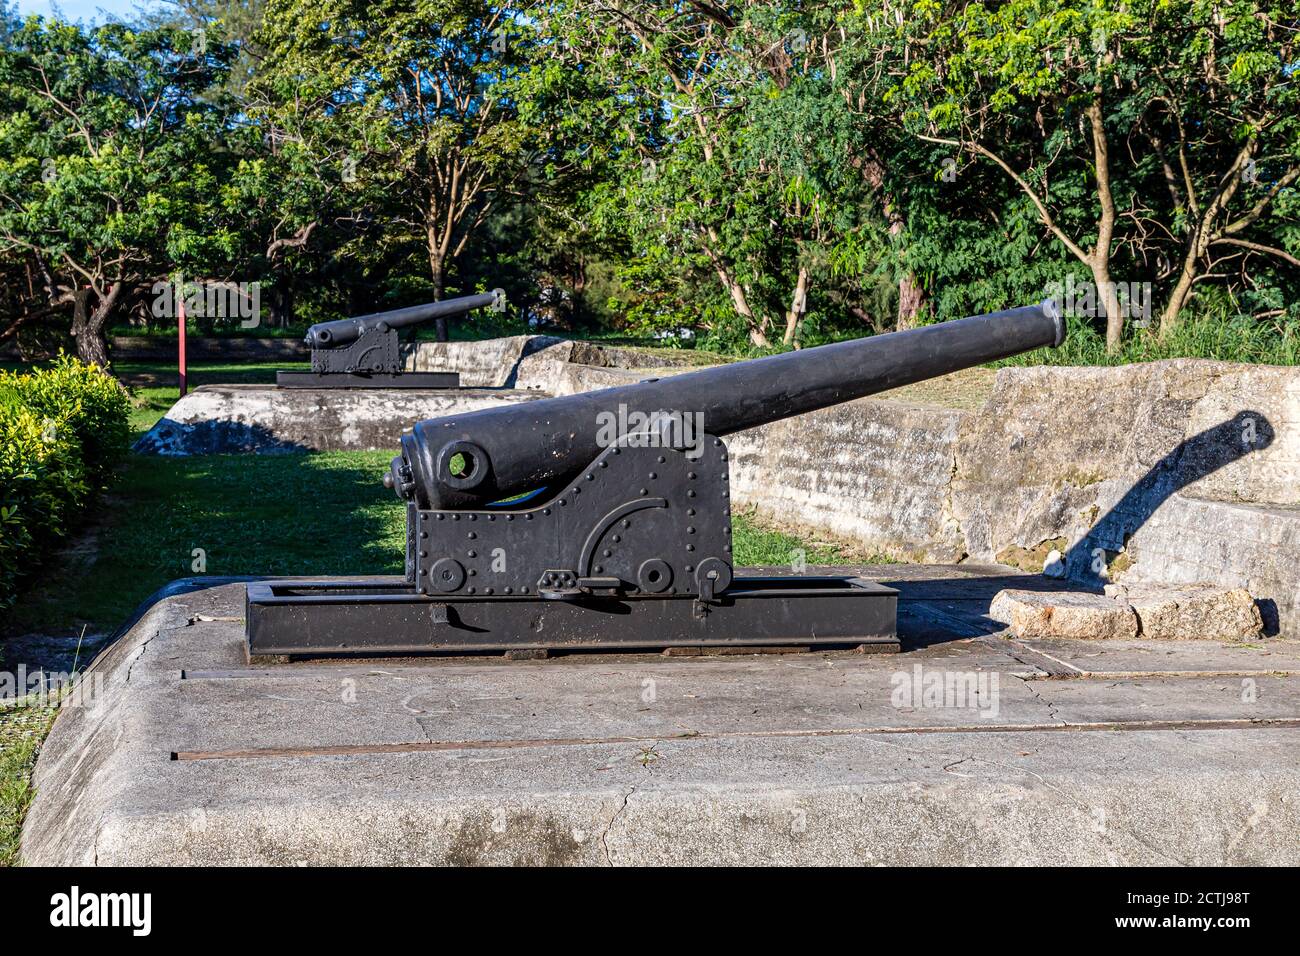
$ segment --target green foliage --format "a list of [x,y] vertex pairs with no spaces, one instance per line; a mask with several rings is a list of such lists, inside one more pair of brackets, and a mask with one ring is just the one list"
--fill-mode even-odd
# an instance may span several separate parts
[[20,584],[70,531],[125,454],[128,425],[129,401],[112,377],[70,358],[63,357],[50,368],[27,374],[0,373],[0,608],[9,606]]
[[[511,314],[472,317],[455,334],[544,329],[700,344],[738,354],[876,332],[1038,300],[1066,274],[1148,284],[1163,336],[1203,315],[1283,340],[1300,326],[1300,0],[1133,0],[1118,7],[1095,0],[842,0],[822,4],[572,0],[511,6],[468,0],[179,0],[177,10],[136,25],[90,28],[0,14],[7,40],[0,49],[0,331],[53,309],[65,324],[79,296],[95,322],[148,318],[140,290],[161,276],[262,282],[263,326],[287,327],[482,289],[505,288]],[[1137,342],[1147,333],[1130,322],[1118,331]],[[205,29],[203,51],[181,25]]]
[[0,259],[7,253],[23,261],[28,273],[44,273],[46,302],[64,306],[73,315],[79,353],[85,358],[104,361],[102,329],[114,309],[126,306],[141,285],[179,269],[220,270],[239,246],[237,221],[219,217],[216,201],[225,172],[223,109],[203,96],[227,71],[230,51],[216,42],[200,55],[192,52],[193,36],[173,27],[135,31],[116,23],[92,29],[31,17],[0,46]]
[[1000,366],[1065,365],[1120,365],[1177,358],[1193,358],[1278,365],[1300,365],[1300,335],[1294,326],[1270,320],[1257,320],[1247,316],[1194,315],[1186,319],[1167,335],[1161,336],[1150,330],[1137,330],[1126,338],[1120,351],[1108,353],[1104,335],[1094,326],[1080,319],[1069,319],[1067,340],[1061,348],[1030,352],[994,364]]

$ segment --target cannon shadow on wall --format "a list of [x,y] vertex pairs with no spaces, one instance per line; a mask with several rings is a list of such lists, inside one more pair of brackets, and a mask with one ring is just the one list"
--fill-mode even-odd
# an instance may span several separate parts
[[[1158,460],[1066,553],[1066,580],[1033,575],[966,576],[918,580],[905,575],[881,581],[899,591],[899,632],[906,645],[912,647],[1001,630],[1003,625],[987,617],[995,594],[1004,589],[1028,590],[1049,593],[1100,593],[1105,580],[1093,571],[1099,548],[1110,563],[1136,532],[1170,496],[1227,465],[1272,444],[1276,432],[1267,417],[1249,409],[1182,442]],[[1273,598],[1256,598],[1268,635],[1278,633],[1278,611]]]
[[[1151,467],[1108,512],[1099,519],[1080,540],[1068,549],[1065,558],[1066,578],[1099,587],[1104,581],[1098,571],[1126,549],[1131,538],[1169,497],[1195,482],[1248,455],[1269,448],[1275,437],[1274,427],[1263,414],[1252,410],[1243,410],[1227,420],[1180,442]],[[1277,633],[1278,621],[1276,604],[1270,597],[1256,597],[1268,634]]]

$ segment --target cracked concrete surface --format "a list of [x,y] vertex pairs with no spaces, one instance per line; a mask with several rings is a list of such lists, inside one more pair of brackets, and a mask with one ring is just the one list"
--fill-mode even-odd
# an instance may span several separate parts
[[1047,720],[1053,723],[1063,724],[1056,706],[1048,697],[1040,694],[1035,685],[1039,679],[1035,676],[1013,675],[1023,682],[1027,691],[1037,700],[1041,702],[1047,708]]
[[623,797],[622,803],[611,818],[601,834],[601,843],[604,853],[605,863],[610,866],[615,866],[608,843],[608,836],[620,817],[626,809],[631,798],[636,789],[635,786],[628,788]]
[[984,615],[989,594],[1015,571],[958,566],[859,568],[901,589],[903,654],[863,656],[850,651],[696,658],[591,654],[512,663],[496,658],[321,661],[249,665],[243,653],[239,583],[184,582],[153,606],[93,665],[104,685],[93,705],[64,710],[47,742],[35,775],[37,794],[22,839],[27,863],[246,864],[1015,864],[1300,863],[1300,644],[1276,639],[1229,647],[1213,642],[1008,641]]

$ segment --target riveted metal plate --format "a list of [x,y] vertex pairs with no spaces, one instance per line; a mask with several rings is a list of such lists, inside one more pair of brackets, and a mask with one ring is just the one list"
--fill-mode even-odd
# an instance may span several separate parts
[[727,449],[721,439],[706,435],[698,447],[685,449],[627,445],[609,448],[572,481],[553,491],[540,503],[524,508],[503,507],[469,511],[408,509],[409,538],[421,542],[415,558],[417,593],[442,594],[428,585],[436,563],[452,558],[465,568],[465,580],[455,592],[467,595],[535,595],[542,571],[567,568],[578,578],[617,578],[629,594],[697,595],[696,570],[702,563],[731,569],[731,540]]

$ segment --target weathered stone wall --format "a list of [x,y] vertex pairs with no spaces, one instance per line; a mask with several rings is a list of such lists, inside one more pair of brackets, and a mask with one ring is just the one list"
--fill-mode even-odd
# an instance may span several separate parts
[[572,342],[552,337],[520,335],[489,340],[466,342],[442,342],[420,341],[405,344],[402,348],[404,368],[409,371],[454,371],[459,373],[462,387],[518,388],[517,379],[522,368],[534,361],[550,362],[567,361],[573,346]]
[[805,525],[851,541],[858,549],[903,560],[947,562],[959,560],[963,553],[960,529],[951,512],[949,483],[962,412],[866,399],[740,433],[729,438],[734,500],[781,526]]
[[463,387],[508,387],[559,392],[566,391],[562,380],[571,368],[624,370],[672,367],[682,368],[694,364],[689,354],[678,356],[638,349],[567,340],[546,336],[526,335],[484,341],[443,343],[423,341],[408,344],[403,348],[404,368],[413,371],[459,371]]
[[953,476],[953,512],[963,531],[966,552],[974,560],[1006,559],[1015,549],[1040,550],[1044,542],[1065,539],[1067,574],[1093,581],[1102,567],[1110,579],[1156,583],[1204,583],[1246,587],[1264,602],[1266,621],[1275,628],[1279,612],[1291,630],[1300,630],[1300,423],[1300,370],[1191,360],[1178,360],[1115,368],[1043,368],[1002,370],[987,408],[964,423]]

